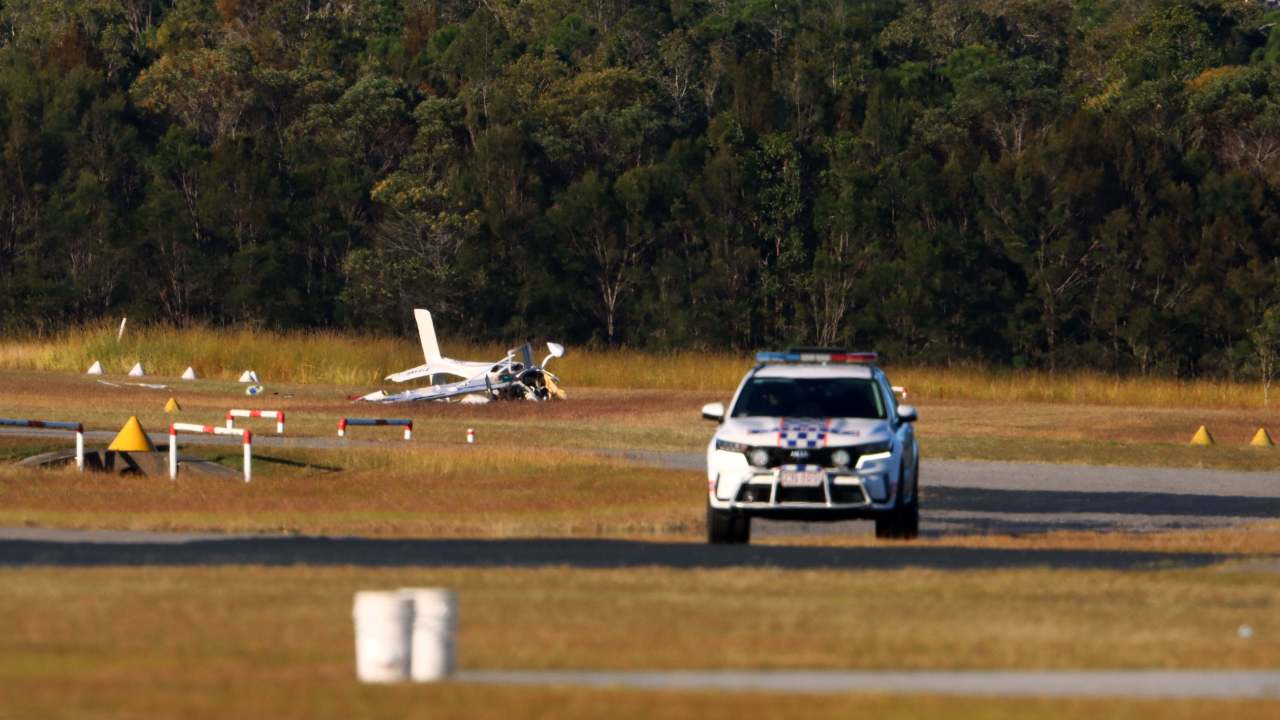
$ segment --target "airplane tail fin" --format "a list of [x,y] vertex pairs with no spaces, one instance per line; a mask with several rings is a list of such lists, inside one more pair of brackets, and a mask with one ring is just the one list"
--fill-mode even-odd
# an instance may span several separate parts
[[440,361],[442,358],[437,340],[431,315],[429,311],[424,309],[415,309],[414,313],[418,327],[425,360],[428,364]]

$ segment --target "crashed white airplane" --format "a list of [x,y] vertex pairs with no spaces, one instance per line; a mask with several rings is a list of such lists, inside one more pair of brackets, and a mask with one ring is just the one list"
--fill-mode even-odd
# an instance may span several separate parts
[[531,341],[509,351],[503,359],[493,362],[455,360],[441,355],[430,312],[424,309],[414,310],[426,363],[422,365],[387,376],[387,380],[400,383],[423,378],[433,380],[435,375],[461,378],[457,381],[388,394],[380,390],[355,399],[385,403],[461,398],[463,402],[487,402],[491,400],[526,399],[538,401],[566,396],[558,386],[558,378],[545,369],[551,359],[564,356],[565,350],[559,343],[547,342],[549,353],[540,364],[535,364]]

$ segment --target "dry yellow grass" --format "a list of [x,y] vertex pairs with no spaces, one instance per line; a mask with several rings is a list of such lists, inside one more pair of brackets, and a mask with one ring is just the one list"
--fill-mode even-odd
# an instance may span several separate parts
[[[0,525],[36,525],[57,527],[245,532],[296,532],[378,536],[449,537],[689,535],[701,531],[704,481],[698,473],[653,470],[618,461],[552,451],[462,447],[400,449],[396,452],[260,452],[255,465],[255,482],[248,485],[222,478],[183,476],[175,483],[163,477],[81,475],[72,469],[60,471],[0,470]],[[200,453],[216,456],[223,451],[227,465],[238,464],[239,448],[220,451],[209,448]]]
[[[190,364],[208,378],[234,380],[245,369],[254,368],[267,383],[325,383],[346,386],[377,386],[385,375],[423,362],[417,339],[332,331],[296,331],[283,333],[249,329],[176,328],[168,326],[132,326],[118,343],[113,323],[69,328],[52,336],[6,339],[0,346],[0,369],[81,372],[96,359],[111,373],[122,375],[139,360],[155,375],[175,377]],[[1188,380],[1075,371],[1055,372],[974,367],[914,367],[890,364],[887,368],[896,383],[907,386],[914,401],[950,400],[1214,408],[1263,408],[1263,394],[1257,382],[1207,378]],[[660,353],[570,347],[567,357],[553,361],[553,370],[563,377],[568,388],[598,387],[730,393],[752,363],[753,353],[666,352]],[[442,346],[449,356],[466,359],[497,359],[505,353],[504,345],[451,338],[447,329],[442,327]]]
[[[724,668],[978,669],[1091,668],[1272,668],[1280,664],[1280,645],[1270,641],[1280,629],[1280,589],[1273,576],[1212,570],[1146,573],[1013,571],[959,573],[932,571],[861,572],[606,570],[408,569],[214,567],[210,568],[0,569],[0,614],[7,622],[0,639],[0,717],[512,717],[744,717],[845,717],[856,709],[882,717],[1191,717],[1228,712],[1240,718],[1274,716],[1278,703],[1021,701],[879,696],[813,697],[465,687],[363,687],[353,681],[352,593],[358,589],[448,585],[460,592],[459,662],[463,668],[570,668],[637,669]],[[894,617],[908,607],[909,623],[868,623],[868,618]],[[1255,628],[1254,640],[1240,640],[1235,629],[1246,622]]]

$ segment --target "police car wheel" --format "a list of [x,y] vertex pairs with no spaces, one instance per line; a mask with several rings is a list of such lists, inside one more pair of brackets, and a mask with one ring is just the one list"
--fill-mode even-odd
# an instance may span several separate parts
[[875,519],[875,533],[877,538],[886,539],[898,539],[907,540],[917,538],[919,533],[919,503],[918,480],[917,476],[917,487],[910,501],[903,501],[902,494],[905,487],[905,482],[899,482],[898,498],[894,508]]
[[717,510],[708,503],[707,512],[707,520],[708,542],[712,544],[744,544],[749,542],[750,532],[750,517],[724,510]]

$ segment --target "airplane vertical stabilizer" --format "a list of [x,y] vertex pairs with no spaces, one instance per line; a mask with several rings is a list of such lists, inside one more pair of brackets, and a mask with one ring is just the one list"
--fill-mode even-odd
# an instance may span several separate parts
[[442,358],[437,340],[431,315],[429,311],[424,309],[415,309],[414,313],[418,327],[425,360],[429,364],[439,362]]

